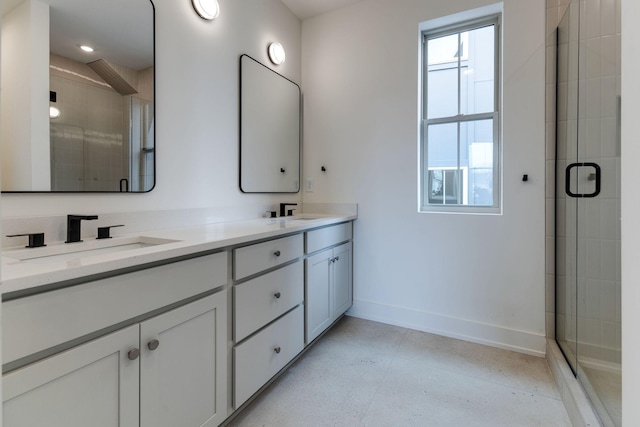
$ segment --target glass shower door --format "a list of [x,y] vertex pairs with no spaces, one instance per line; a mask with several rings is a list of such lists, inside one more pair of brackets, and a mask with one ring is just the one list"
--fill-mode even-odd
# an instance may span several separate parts
[[[621,406],[620,229],[620,194],[619,75],[616,56],[609,52],[620,38],[604,25],[594,28],[588,16],[609,6],[597,0],[573,0],[558,28],[557,93],[556,214],[556,338],[572,369],[590,398],[604,426],[621,426]],[[615,5],[612,1],[611,13],[615,15]]]
[[556,122],[556,339],[573,372],[577,372],[577,275],[577,232],[578,198],[571,197],[566,193],[567,179],[574,184],[573,191],[580,191],[574,186],[579,182],[576,178],[577,168],[570,168],[568,177],[566,172],[569,165],[578,163],[578,123],[579,39],[579,2],[574,0],[570,5],[559,25],[557,32],[557,99]]

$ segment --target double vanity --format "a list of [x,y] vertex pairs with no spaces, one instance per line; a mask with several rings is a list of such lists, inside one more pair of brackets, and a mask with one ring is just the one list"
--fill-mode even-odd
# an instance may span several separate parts
[[220,223],[74,243],[48,243],[47,247],[3,251],[2,345],[4,426],[12,427],[41,425],[66,427],[81,426],[218,426],[246,405],[352,305],[352,222],[356,215],[345,214],[253,219]]

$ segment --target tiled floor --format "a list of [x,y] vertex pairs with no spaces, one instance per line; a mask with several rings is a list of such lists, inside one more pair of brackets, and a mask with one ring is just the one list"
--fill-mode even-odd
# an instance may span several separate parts
[[492,426],[571,426],[545,359],[346,316],[242,413],[232,422],[231,426],[293,426],[297,427],[318,426]]

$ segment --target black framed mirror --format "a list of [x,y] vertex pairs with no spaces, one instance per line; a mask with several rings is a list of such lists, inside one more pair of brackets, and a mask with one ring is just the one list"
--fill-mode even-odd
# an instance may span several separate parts
[[300,109],[301,91],[298,85],[247,55],[241,55],[240,60],[240,190],[245,193],[297,193],[300,189]]

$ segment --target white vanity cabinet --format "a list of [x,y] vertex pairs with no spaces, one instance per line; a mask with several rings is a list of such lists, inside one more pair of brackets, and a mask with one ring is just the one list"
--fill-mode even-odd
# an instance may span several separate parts
[[[309,224],[287,219],[265,225],[267,232],[258,239],[242,234],[227,244],[165,258],[147,260],[145,264],[120,264],[119,270],[102,269],[83,276],[77,270],[67,277],[62,270],[55,279],[4,293],[1,307],[3,427],[179,427],[217,427],[245,405],[352,305],[352,221]],[[273,224],[281,226],[273,233]]]
[[[29,360],[27,349],[37,349],[42,358],[3,374],[3,418],[5,427],[15,427],[43,425],[55,427],[117,426],[168,427],[215,427],[227,417],[227,290],[209,293],[227,281],[227,253],[217,253],[18,299],[3,302],[3,331],[12,329],[10,341],[19,347],[5,354],[24,356],[22,360]],[[125,321],[121,329],[86,341],[85,327],[113,329],[113,320],[123,316],[134,319],[134,323]],[[30,340],[65,327],[70,330],[58,332],[44,344],[30,344]],[[156,296],[154,290],[168,292],[173,309],[154,306],[165,304],[167,296]],[[47,355],[49,345],[69,348]],[[28,317],[30,312],[33,319],[24,326],[15,321]],[[110,293],[123,291],[122,283],[130,288],[119,297]],[[198,293],[204,289],[209,295],[198,299]],[[22,341],[15,338],[21,333],[25,335]],[[104,315],[105,310],[113,312],[111,317]],[[181,305],[185,298],[192,299],[189,303]],[[39,326],[42,330],[24,329]],[[68,344],[76,341],[82,342],[74,346]]]
[[222,291],[148,320],[140,324],[140,427],[216,427],[227,417],[227,291]]
[[139,347],[139,326],[132,326],[43,360],[3,375],[3,425],[7,427],[29,427],[36,426],[69,427],[93,426],[98,427],[136,427],[139,422],[139,360],[129,360],[128,352]]
[[304,349],[304,279],[302,258],[303,254],[303,233],[234,249],[234,277],[236,281],[248,278],[249,280],[236,282],[233,287],[234,295],[234,408],[238,408]]
[[310,343],[351,307],[353,301],[352,278],[352,245],[350,241],[352,234],[352,223],[345,223],[312,231],[306,233],[306,253],[314,253],[305,260],[306,322],[306,344]]

